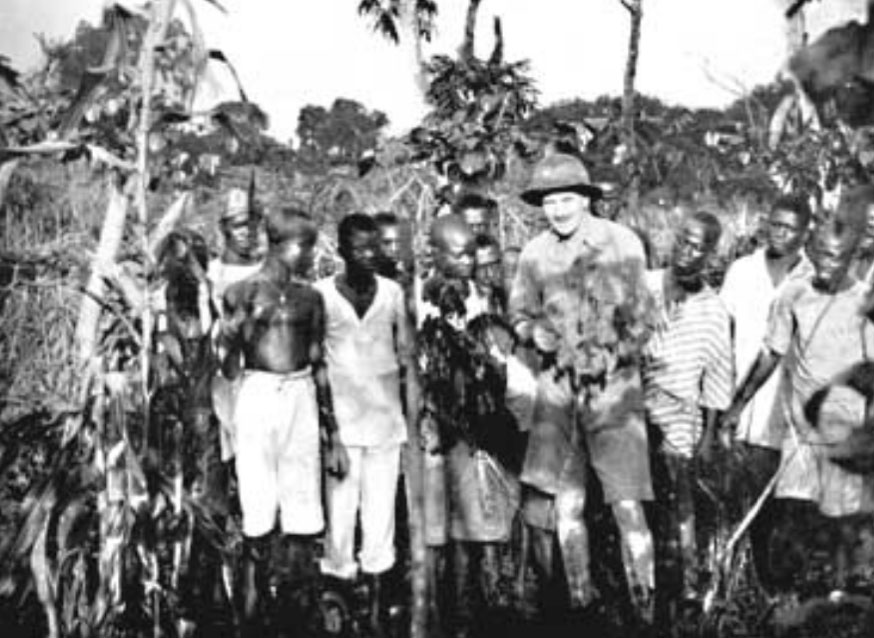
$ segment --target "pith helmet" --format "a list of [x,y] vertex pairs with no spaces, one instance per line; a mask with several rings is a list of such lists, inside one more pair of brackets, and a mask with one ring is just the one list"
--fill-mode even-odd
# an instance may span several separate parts
[[221,221],[246,220],[254,216],[250,204],[251,204],[249,194],[246,190],[239,188],[232,188],[228,193],[226,199],[226,206],[221,215]]
[[540,206],[544,197],[552,193],[572,191],[594,199],[601,197],[603,193],[601,188],[593,184],[583,163],[574,156],[560,153],[556,153],[546,157],[535,166],[529,188],[519,195],[523,201],[534,206]]

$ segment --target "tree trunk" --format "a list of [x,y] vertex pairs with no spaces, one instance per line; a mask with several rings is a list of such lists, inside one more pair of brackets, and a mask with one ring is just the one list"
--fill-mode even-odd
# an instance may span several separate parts
[[630,31],[627,60],[624,77],[622,105],[622,139],[627,152],[627,161],[631,168],[631,172],[626,201],[629,220],[637,221],[639,210],[640,186],[640,174],[638,166],[638,150],[636,146],[634,123],[635,123],[635,85],[643,9],[643,0],[620,0],[630,14]]
[[425,71],[425,63],[423,47],[422,25],[420,15],[416,8],[416,4],[414,0],[410,4],[409,8],[406,14],[407,18],[407,23],[406,27],[412,35],[413,43],[413,55],[415,67],[415,82],[423,99],[427,93],[428,87],[427,77]]
[[799,0],[776,0],[785,18],[785,28],[786,50],[787,58],[803,47],[806,41],[806,26],[804,6],[806,2],[799,4]]
[[[411,275],[404,286],[406,317],[408,334],[412,335],[414,349],[406,375],[406,397],[408,437],[403,459],[404,482],[407,504],[410,556],[411,605],[410,614],[410,638],[426,638],[430,634],[428,622],[434,594],[428,587],[427,552],[425,529],[425,480],[424,453],[420,446],[420,408],[421,400],[418,374],[417,323],[417,302],[415,290],[415,282],[418,275],[415,260],[411,260]],[[418,234],[419,221],[425,209],[425,200],[420,196],[417,210],[411,212],[408,220],[411,249],[415,250],[414,242]]]
[[[419,444],[419,410],[420,400],[417,364],[418,356],[414,353],[411,366],[406,372],[408,442],[403,457],[404,484],[408,518],[411,590],[410,595],[410,638],[426,638],[429,634],[428,617],[432,592],[428,592],[427,563],[427,550],[425,532],[424,497],[424,456]],[[411,2],[408,27],[413,32],[416,68],[416,84],[420,91],[424,103],[428,88],[423,51],[420,18],[415,8],[415,2]],[[412,278],[405,287],[406,315],[408,334],[416,336],[416,303],[414,289],[416,270],[413,259]],[[419,217],[422,211],[418,210],[409,216],[411,242],[416,238]]]
[[459,54],[462,61],[467,62],[471,60],[474,56],[475,33],[477,13],[482,0],[470,0],[469,3],[465,21],[464,39],[461,46]]
[[[420,396],[416,370],[414,365],[407,372],[407,406],[408,438],[403,461],[405,493],[407,501],[410,554],[411,608],[410,613],[410,638],[425,638],[429,635],[428,620],[431,599],[435,592],[429,592],[427,573],[427,550],[425,533],[424,456],[419,444],[420,439],[419,426],[419,410]],[[408,328],[411,334],[415,335],[416,318],[415,313],[414,285],[411,281],[407,287]],[[413,362],[417,361],[417,356],[413,356]]]

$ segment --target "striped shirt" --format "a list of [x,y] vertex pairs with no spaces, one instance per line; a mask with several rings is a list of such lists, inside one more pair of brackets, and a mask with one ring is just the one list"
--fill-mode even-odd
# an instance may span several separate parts
[[732,350],[729,314],[724,304],[711,288],[706,287],[674,304],[666,301],[665,288],[666,270],[647,272],[647,283],[655,300],[659,320],[644,352],[647,363],[644,370],[645,403],[649,420],[660,428],[664,436],[663,450],[690,458],[700,437],[703,422],[702,408],[725,410],[731,404],[733,388]]

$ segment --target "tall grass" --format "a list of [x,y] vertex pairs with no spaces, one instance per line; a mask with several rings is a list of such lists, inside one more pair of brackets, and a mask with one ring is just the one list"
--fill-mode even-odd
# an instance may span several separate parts
[[14,176],[0,216],[0,284],[0,422],[31,412],[55,408],[59,411],[72,407],[79,395],[81,376],[76,370],[73,341],[80,286],[94,242],[94,229],[98,227],[105,207],[100,180],[82,163],[63,165],[47,161],[35,161],[21,166]]

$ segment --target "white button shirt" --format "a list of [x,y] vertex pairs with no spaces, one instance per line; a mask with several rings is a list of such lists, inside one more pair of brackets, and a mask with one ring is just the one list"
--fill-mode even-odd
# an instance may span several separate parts
[[[761,248],[749,255],[740,258],[731,264],[726,274],[720,295],[734,321],[734,365],[737,385],[743,381],[762,350],[768,322],[769,311],[773,301],[788,282],[811,273],[812,265],[803,253],[799,262],[778,286],[774,286],[766,265],[765,249]],[[785,433],[785,426],[779,409],[775,409],[775,400],[784,374],[782,364],[748,403],[742,414],[737,430],[737,439],[747,443],[779,450]]]
[[406,440],[406,422],[403,415],[400,393],[399,353],[409,350],[411,342],[405,319],[405,307],[403,289],[395,282],[377,275],[377,289],[373,300],[363,317],[359,317],[351,303],[337,289],[335,277],[325,278],[315,283],[315,287],[323,294],[326,310],[325,352],[328,376],[340,438],[344,445],[374,447],[400,444]]

